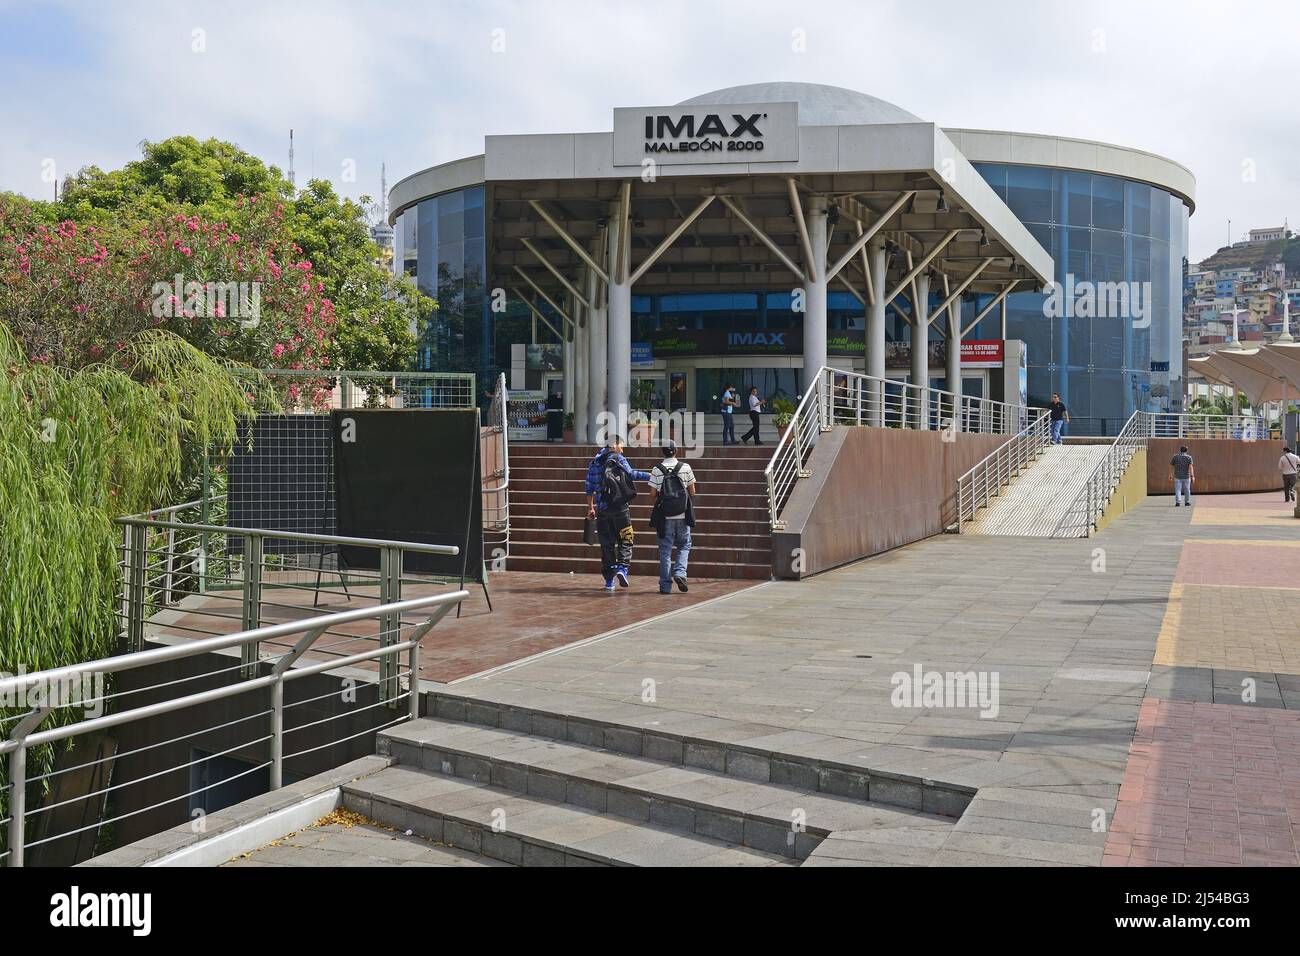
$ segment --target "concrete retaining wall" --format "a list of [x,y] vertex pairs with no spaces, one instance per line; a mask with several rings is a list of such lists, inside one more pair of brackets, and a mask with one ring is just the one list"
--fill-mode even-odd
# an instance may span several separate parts
[[1148,444],[1147,489],[1149,494],[1173,495],[1173,484],[1169,477],[1169,462],[1183,444],[1187,445],[1194,462],[1195,478],[1193,492],[1201,494],[1281,490],[1281,479],[1278,464],[1284,446],[1281,440],[1244,441],[1231,439],[1202,439],[1152,438]]
[[955,442],[943,442],[941,432],[841,426],[821,435],[808,465],[813,477],[798,481],[782,514],[787,529],[773,534],[774,575],[781,578],[800,578],[940,533],[953,521],[952,502],[957,478],[1009,439],[1009,435],[957,434]]

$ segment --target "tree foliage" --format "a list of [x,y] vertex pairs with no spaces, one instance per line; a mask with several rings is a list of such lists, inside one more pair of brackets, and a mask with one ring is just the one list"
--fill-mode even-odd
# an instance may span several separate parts
[[298,193],[278,169],[224,141],[178,136],[156,143],[143,143],[142,158],[112,172],[89,166],[66,180],[61,200],[51,205],[54,219],[85,223],[128,222],[139,225],[180,213],[229,223],[234,230],[250,231],[246,216],[259,205],[248,201],[255,196],[263,208],[283,207],[288,235],[324,286],[323,293],[334,305],[339,324],[326,357],[333,368],[398,370],[410,366],[418,331],[437,305],[407,278],[396,278],[378,262],[380,252],[369,236],[365,206],[337,194],[329,182],[315,179]]
[[[0,321],[0,563],[0,672],[11,675],[105,657],[116,649],[120,532],[112,519],[172,501],[182,481],[187,449],[233,443],[239,422],[253,414],[254,396],[266,394],[256,377],[208,355],[169,332],[153,328],[139,333],[106,360],[71,369],[28,359],[16,336]],[[34,752],[30,760],[36,774],[48,769],[54,757],[48,748]],[[0,707],[0,727],[8,728],[21,708]],[[57,710],[47,720],[54,724],[72,716]],[[0,798],[4,797],[3,779],[7,762],[0,760]]]

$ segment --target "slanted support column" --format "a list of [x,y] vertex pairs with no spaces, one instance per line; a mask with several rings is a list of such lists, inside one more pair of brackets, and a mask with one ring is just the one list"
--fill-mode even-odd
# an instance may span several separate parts
[[819,369],[827,364],[827,200],[821,196],[812,196],[808,202],[807,215],[807,229],[812,261],[805,262],[803,342],[803,388],[807,388],[812,382]]
[[929,295],[930,277],[928,273],[924,273],[915,278],[915,293],[913,305],[913,318],[911,357],[911,380],[915,387],[912,391],[913,427],[920,429],[929,429],[929,397],[925,389],[929,388],[929,359],[928,344],[929,322]]
[[618,416],[620,430],[625,428],[626,417],[630,411],[631,347],[631,287],[628,256],[630,243],[628,216],[630,184],[624,183],[621,198],[611,205],[608,229],[608,260],[607,269],[609,277],[607,301],[608,410]]
[[[868,247],[867,260],[871,284],[876,291],[875,298],[870,301],[866,314],[866,336],[865,341],[866,373],[875,379],[883,380],[885,376],[885,321],[886,303],[884,294],[886,274],[886,256],[883,238],[872,239]],[[884,424],[883,405],[885,396],[880,382],[873,380],[868,383],[868,409],[867,424],[880,428]]]
[[606,411],[607,375],[606,307],[594,270],[588,273],[588,297],[593,306],[588,315],[588,391],[587,442],[602,444],[605,438],[601,433],[601,414]]

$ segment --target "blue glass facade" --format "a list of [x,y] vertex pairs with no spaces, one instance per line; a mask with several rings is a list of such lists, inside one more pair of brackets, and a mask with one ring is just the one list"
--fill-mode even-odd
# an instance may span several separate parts
[[[1173,409],[1183,392],[1181,334],[1188,214],[1182,200],[1157,187],[1109,176],[1041,167],[976,163],[978,171],[1055,259],[1057,281],[1148,283],[1149,324],[1129,318],[1085,316],[1068,300],[1059,318],[1046,313],[1043,293],[1018,293],[1008,298],[1006,336],[1027,343],[1029,401],[1044,406],[1057,391],[1071,409],[1073,434],[1115,434],[1135,409]],[[510,367],[510,344],[529,341],[531,321],[520,305],[492,315],[486,281],[484,188],[479,186],[428,198],[403,211],[395,225],[395,262],[439,303],[439,310],[420,344],[415,365],[421,370],[474,371],[485,384]],[[633,296],[633,341],[644,341],[664,330],[781,329],[796,327],[803,315],[792,311],[790,292],[726,292]],[[863,328],[863,307],[849,292],[828,293],[828,320],[831,330]],[[746,370],[765,390],[797,394],[803,386],[799,369]],[[911,328],[891,305],[885,330],[889,342],[908,342]],[[995,308],[967,338],[1002,338],[1000,312]],[[964,323],[969,323],[990,298],[982,295],[963,304]],[[711,376],[697,376],[699,394],[717,391]],[[553,340],[551,333],[539,328],[539,340]],[[719,359],[718,376],[727,364]]]
[[417,347],[415,368],[422,371],[473,371],[485,382],[495,377],[493,330],[485,287],[486,265],[484,187],[477,186],[428,198],[405,210],[397,219],[395,230],[395,260],[406,274],[412,276],[421,290],[438,301],[438,310]]
[[[1036,405],[1045,404],[1056,391],[1071,409],[1073,434],[1115,434],[1133,411],[1175,409],[1183,393],[1182,342],[1182,297],[1187,251],[1188,210],[1181,199],[1158,187],[1105,175],[1038,167],[976,163],[979,172],[1055,260],[1056,282],[1126,282],[1149,283],[1149,320],[1075,315],[1080,309],[1067,300],[1061,317],[1045,315],[1045,295],[1021,292],[1007,298],[1007,337],[1027,342],[1029,401]],[[995,309],[972,334],[975,339],[1000,337],[1000,317]]]

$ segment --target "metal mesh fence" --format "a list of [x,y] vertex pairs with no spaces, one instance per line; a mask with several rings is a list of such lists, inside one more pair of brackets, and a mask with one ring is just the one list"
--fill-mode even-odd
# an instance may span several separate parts
[[[235,447],[211,449],[207,457],[199,506],[188,520],[229,527],[324,535],[336,534],[335,483],[330,414],[335,409],[392,408],[463,409],[476,407],[476,380],[474,374],[450,373],[341,371],[325,377],[318,372],[276,370],[259,373],[282,406],[282,411],[260,414],[255,421],[241,428]],[[328,544],[267,536],[265,559],[286,575],[298,570],[316,574],[339,567],[337,548]],[[211,579],[218,580],[225,563],[243,555],[243,537],[229,533],[205,549]]]

